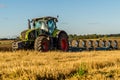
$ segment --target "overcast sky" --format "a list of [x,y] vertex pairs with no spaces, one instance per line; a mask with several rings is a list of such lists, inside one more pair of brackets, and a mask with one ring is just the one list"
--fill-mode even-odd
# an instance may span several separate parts
[[59,15],[59,19],[58,28],[65,30],[67,33],[72,34],[109,34],[120,33],[120,0],[0,0],[0,38],[7,37],[11,37],[19,35],[21,31],[27,29],[27,19],[30,19],[38,17],[47,16],[52,16],[57,17],[55,16]]

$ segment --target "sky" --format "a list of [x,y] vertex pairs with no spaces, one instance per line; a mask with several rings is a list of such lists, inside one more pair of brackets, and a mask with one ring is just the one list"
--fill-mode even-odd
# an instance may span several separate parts
[[64,30],[69,34],[76,34],[80,35],[87,34],[115,34],[120,33],[120,0],[0,0],[0,38],[11,37],[19,36],[20,32],[28,28],[27,24],[27,20],[29,19],[46,16],[52,16],[57,17],[55,16],[59,15],[59,19],[58,17],[59,22],[57,24],[58,28]]

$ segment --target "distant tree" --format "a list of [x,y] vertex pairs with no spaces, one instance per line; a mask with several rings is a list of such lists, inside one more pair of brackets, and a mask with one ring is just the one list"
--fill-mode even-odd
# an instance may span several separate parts
[[120,37],[120,34],[111,34],[107,35],[109,34],[104,35],[98,34],[93,34],[81,35],[74,34],[70,34],[69,36],[69,40],[76,39],[76,40],[81,39],[98,39],[99,37],[99,39],[103,38],[114,37]]
[[71,33],[69,36],[69,40],[72,40],[74,37]]

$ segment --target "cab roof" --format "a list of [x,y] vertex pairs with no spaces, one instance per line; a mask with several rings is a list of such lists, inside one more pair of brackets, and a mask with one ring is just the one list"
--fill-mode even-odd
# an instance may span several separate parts
[[47,17],[34,18],[33,17],[32,21],[39,21],[37,20],[45,21],[52,20],[52,19],[56,22],[58,22],[57,18],[49,16],[45,16]]

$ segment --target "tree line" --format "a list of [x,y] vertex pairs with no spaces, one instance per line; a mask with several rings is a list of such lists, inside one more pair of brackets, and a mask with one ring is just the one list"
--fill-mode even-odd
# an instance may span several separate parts
[[81,39],[92,39],[105,38],[116,37],[120,37],[120,34],[104,34],[106,35],[98,34],[93,34],[81,35],[73,34],[69,34],[69,39],[78,39],[76,40]]

